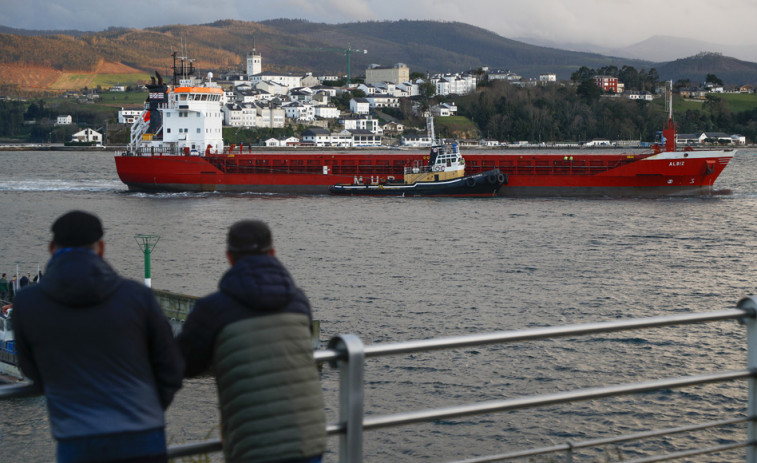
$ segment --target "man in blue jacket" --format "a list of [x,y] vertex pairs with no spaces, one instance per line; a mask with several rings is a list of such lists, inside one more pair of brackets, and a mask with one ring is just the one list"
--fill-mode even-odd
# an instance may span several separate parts
[[103,229],[100,220],[87,212],[71,211],[58,218],[52,226],[53,238],[49,246],[52,256],[46,266],[45,279],[18,292],[14,305],[14,325],[20,369],[46,397],[52,433],[58,442],[57,459],[59,463],[80,462],[167,462],[164,412],[181,386],[183,363],[168,322],[149,288],[118,276],[104,259]]
[[224,456],[227,463],[319,463],[326,446],[325,415],[320,381],[313,355],[310,305],[305,295],[296,285],[290,274],[276,257],[269,228],[261,221],[245,220],[235,223],[228,231],[226,256],[232,266],[220,281],[218,291],[197,301],[178,337],[179,345],[187,363],[185,375],[189,377],[201,375],[210,369],[215,374],[219,399]]

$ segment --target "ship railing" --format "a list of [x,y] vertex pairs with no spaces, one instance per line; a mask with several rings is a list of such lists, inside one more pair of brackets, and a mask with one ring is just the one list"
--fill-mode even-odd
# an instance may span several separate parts
[[[744,439],[737,441],[717,441],[711,445],[624,461],[637,463],[669,460],[743,450],[746,463],[757,463],[757,298],[748,297],[741,300],[735,308],[696,313],[682,313],[634,319],[623,319],[604,322],[533,328],[522,330],[366,345],[355,334],[339,335],[329,340],[327,349],[315,350],[314,357],[318,364],[326,363],[339,370],[339,400],[338,421],[326,425],[328,436],[338,436],[338,462],[343,463],[362,463],[364,432],[453,418],[535,408],[701,385],[739,381],[745,381],[749,400],[743,413],[708,422],[602,438],[579,441],[569,440],[557,445],[518,450],[460,460],[454,463],[479,463],[512,460],[549,454],[565,454],[561,461],[572,462],[580,449],[746,424]],[[594,336],[626,331],[645,330],[672,326],[720,322],[738,320],[746,329],[746,365],[741,369],[720,371],[558,392],[380,415],[365,412],[364,375],[367,360],[379,357],[396,356],[462,348],[584,336]],[[169,446],[169,457],[175,458],[221,451],[222,443],[218,438]],[[30,382],[0,387],[0,399],[26,397],[36,393]],[[726,342],[722,349],[744,349]]]
[[403,169],[404,175],[413,174],[423,173],[427,173],[432,172],[432,166],[424,165],[420,165],[418,166],[404,167]]
[[129,147],[130,151],[135,152],[138,146],[139,146],[138,142],[146,132],[149,127],[149,121],[145,121],[145,117],[150,111],[145,109],[140,115],[132,124],[130,131],[130,142]]

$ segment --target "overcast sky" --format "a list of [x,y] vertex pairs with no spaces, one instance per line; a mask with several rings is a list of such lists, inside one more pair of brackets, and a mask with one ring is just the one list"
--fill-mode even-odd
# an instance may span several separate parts
[[508,38],[532,37],[556,42],[573,43],[587,42],[615,47],[630,45],[656,35],[667,35],[729,45],[757,45],[757,28],[753,26],[757,13],[757,3],[753,0],[697,0],[675,1],[645,0],[306,0],[7,0],[0,0],[0,25],[24,29],[70,29],[97,31],[113,26],[140,28],[173,24],[200,24],[222,19],[253,21],[280,18],[305,19],[314,22],[338,23],[371,20],[421,19],[458,21],[482,27]]

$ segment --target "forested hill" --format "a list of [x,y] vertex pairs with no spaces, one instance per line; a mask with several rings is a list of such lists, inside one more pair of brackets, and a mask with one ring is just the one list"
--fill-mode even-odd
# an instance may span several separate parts
[[171,65],[170,54],[174,51],[189,55],[201,70],[244,72],[244,59],[253,46],[262,54],[264,70],[278,72],[313,72],[317,74],[346,73],[346,48],[368,51],[350,53],[352,74],[360,75],[369,64],[392,65],[399,62],[407,64],[411,70],[424,73],[455,72],[483,67],[508,69],[527,78],[537,77],[541,73],[556,73],[560,79],[568,79],[572,72],[583,66],[597,69],[607,66],[631,66],[641,70],[655,67],[662,79],[699,81],[705,74],[715,74],[727,84],[757,83],[757,64],[743,62],[722,56],[718,59],[680,60],[673,63],[652,63],[535,46],[509,39],[480,28],[457,22],[421,21],[384,21],[332,24],[283,19],[260,22],[225,20],[203,25],[172,25],[142,29],[113,28],[99,32],[65,32],[21,31],[0,27],[0,41],[0,81],[25,87],[62,88],[60,73],[118,73],[164,71]]

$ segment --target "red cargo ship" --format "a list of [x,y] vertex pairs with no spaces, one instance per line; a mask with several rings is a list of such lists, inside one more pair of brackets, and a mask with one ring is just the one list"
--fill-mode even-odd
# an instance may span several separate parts
[[[117,154],[115,159],[118,176],[133,191],[205,191],[316,194],[328,194],[330,186],[340,183],[402,181],[406,167],[429,159],[428,153],[383,150],[262,152],[254,152],[252,147],[223,147],[221,103],[223,91],[211,82],[201,83],[188,78],[183,63],[179,71],[174,65],[175,85],[165,85],[160,77],[149,86],[150,94],[143,117],[133,124],[131,142],[127,152]],[[713,184],[735,153],[735,150],[675,150],[675,126],[671,119],[663,132],[663,145],[643,154],[628,154],[587,152],[528,154],[515,152],[465,153],[465,175],[472,175],[495,169],[507,176],[508,183],[499,190],[498,196],[611,196],[708,195],[713,193]]]

